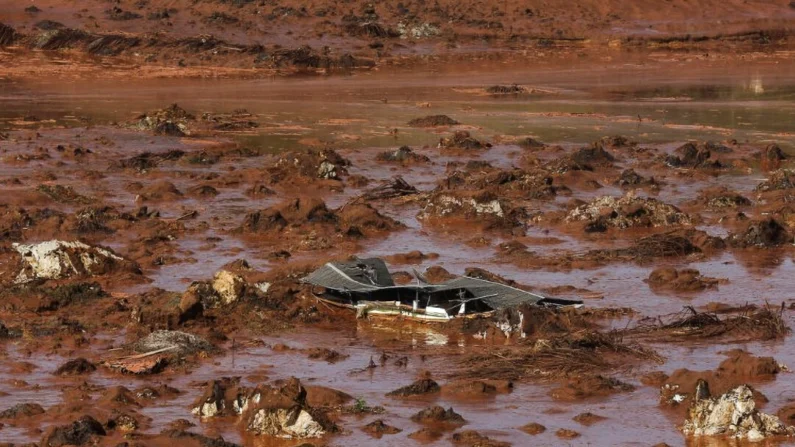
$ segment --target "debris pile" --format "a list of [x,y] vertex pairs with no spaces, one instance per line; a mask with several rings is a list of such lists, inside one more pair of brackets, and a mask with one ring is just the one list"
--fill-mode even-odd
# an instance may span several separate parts
[[239,416],[246,431],[253,434],[292,439],[318,438],[327,433],[337,431],[337,427],[320,410],[310,407],[307,401],[307,391],[297,378],[291,378],[282,386],[260,385],[252,389],[241,387],[236,380],[226,378],[212,381],[208,384],[204,394],[196,403],[192,412],[202,417],[227,416]]
[[36,279],[58,279],[74,277],[84,277],[107,274],[119,271],[140,274],[140,268],[134,263],[119,256],[109,249],[90,246],[78,241],[66,241],[53,240],[34,244],[13,244],[13,248],[20,254],[23,266],[15,280],[18,284],[32,281]]
[[396,176],[390,180],[386,180],[377,186],[364,192],[361,197],[366,200],[376,200],[389,199],[417,194],[418,194],[418,190],[407,182],[400,176]]
[[692,221],[691,217],[674,206],[664,203],[652,198],[646,198],[636,197],[630,193],[620,198],[605,196],[595,199],[589,203],[578,207],[571,211],[566,217],[567,222],[587,221],[586,231],[606,231],[608,227],[623,229],[633,227],[651,227],[681,225],[689,225]]
[[308,178],[332,180],[339,180],[342,176],[347,175],[347,168],[351,163],[332,149],[324,149],[319,151],[294,151],[281,155],[277,160],[268,170],[271,177],[271,184],[294,181],[296,176]]
[[751,205],[751,201],[740,194],[725,187],[719,187],[721,188],[709,189],[701,192],[698,200],[710,209],[715,209],[736,208]]
[[496,194],[488,193],[471,193],[464,191],[443,191],[432,194],[423,208],[418,215],[418,219],[428,222],[441,219],[464,219],[468,220],[477,219],[473,222],[485,223],[488,228],[500,227],[505,228],[519,227],[524,225],[523,218],[524,212],[520,209],[514,209],[505,201],[499,198]]
[[511,85],[496,85],[488,87],[485,89],[487,93],[495,95],[515,95],[524,93],[528,92],[526,88],[516,84]]
[[406,165],[411,164],[421,164],[430,163],[430,158],[424,155],[416,153],[408,146],[402,146],[394,151],[388,151],[378,154],[377,160],[385,162],[398,163]]
[[633,337],[657,341],[679,341],[684,342],[695,339],[728,339],[734,342],[756,340],[768,340],[782,338],[790,332],[790,328],[786,324],[780,310],[776,310],[766,307],[759,309],[750,309],[739,314],[722,317],[714,313],[700,312],[688,305],[682,312],[640,320],[636,326],[623,330],[622,334]]
[[795,172],[788,169],[780,169],[770,173],[770,175],[768,179],[760,183],[755,189],[756,191],[763,192],[795,189]]
[[471,190],[480,190],[487,189],[493,191],[500,196],[504,196],[510,193],[525,199],[553,199],[559,190],[568,190],[564,187],[553,185],[554,179],[544,170],[529,171],[520,169],[503,170],[487,169],[479,172],[468,172],[456,171],[440,182],[439,189],[454,190],[462,189]]
[[491,147],[491,144],[482,142],[471,136],[471,134],[467,131],[456,131],[452,137],[445,137],[440,139],[438,146],[441,149],[454,149],[477,150]]
[[694,403],[688,412],[688,416],[682,428],[684,434],[694,436],[724,436],[756,442],[772,436],[795,436],[795,427],[788,427],[776,416],[763,413],[757,410],[752,389],[746,385],[741,385],[718,397],[700,396]]
[[166,108],[142,115],[137,118],[135,125],[139,130],[152,131],[157,135],[176,136],[184,136],[189,134],[189,124],[196,120],[195,116],[180,107],[176,104],[173,104]]

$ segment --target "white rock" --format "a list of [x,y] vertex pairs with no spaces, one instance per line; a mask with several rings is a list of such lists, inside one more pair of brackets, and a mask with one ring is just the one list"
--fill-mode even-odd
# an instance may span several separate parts
[[35,279],[57,279],[75,276],[99,274],[111,263],[124,260],[109,250],[90,246],[78,241],[66,241],[52,240],[35,244],[13,244],[13,248],[20,254],[25,265],[15,280],[17,284],[28,282]]
[[282,438],[315,438],[320,437],[325,433],[321,425],[306,411],[300,408],[298,409],[259,409],[254,415],[247,427],[249,431],[260,434],[266,434]]
[[795,435],[795,427],[787,427],[778,417],[759,412],[755,407],[752,390],[746,385],[741,385],[716,398],[709,398],[696,401],[691,408],[682,430],[686,435],[699,436],[725,436],[752,441],[758,441],[770,436]]

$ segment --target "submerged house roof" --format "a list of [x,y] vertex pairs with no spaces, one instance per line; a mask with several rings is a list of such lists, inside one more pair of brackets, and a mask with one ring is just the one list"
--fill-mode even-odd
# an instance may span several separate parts
[[575,302],[568,303],[506,285],[482,279],[466,277],[458,277],[440,284],[431,284],[421,280],[414,284],[395,285],[390,273],[383,260],[375,258],[343,262],[328,263],[304,278],[302,282],[344,293],[360,293],[367,294],[378,291],[399,289],[430,294],[448,292],[467,291],[469,296],[467,300],[480,300],[493,309],[501,309],[528,303],[535,304],[546,301],[552,304],[574,304]]

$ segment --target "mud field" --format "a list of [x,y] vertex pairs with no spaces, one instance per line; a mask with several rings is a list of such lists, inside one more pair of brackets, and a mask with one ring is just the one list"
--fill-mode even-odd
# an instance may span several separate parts
[[[791,285],[795,231],[795,69],[788,37],[795,7],[764,2],[613,2],[548,2],[537,7],[509,1],[493,7],[471,2],[404,3],[201,1],[37,1],[25,6],[0,0],[0,414],[0,445],[204,446],[449,445],[463,446],[584,445],[795,445],[795,352],[791,347],[795,302]],[[443,323],[361,314],[321,298],[325,291],[301,281],[324,263],[382,257],[397,284],[440,283],[456,276],[478,278],[549,296],[583,301],[580,307],[545,308],[525,304]],[[719,433],[706,433],[723,405],[734,414]]]

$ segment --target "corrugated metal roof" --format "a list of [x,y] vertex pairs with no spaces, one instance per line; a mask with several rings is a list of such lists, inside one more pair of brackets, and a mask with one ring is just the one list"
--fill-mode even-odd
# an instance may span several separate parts
[[473,298],[479,298],[491,308],[496,309],[511,307],[526,303],[536,303],[546,298],[545,296],[536,294],[506,285],[476,278],[464,277],[458,277],[445,282],[436,291],[466,290],[473,295]]
[[301,281],[332,290],[358,292],[369,292],[395,286],[388,269],[383,261],[379,259],[366,259],[343,263],[328,263],[306,277]]
[[388,289],[401,289],[418,291],[426,293],[433,293],[466,290],[471,297],[466,299],[480,299],[492,309],[500,309],[527,303],[537,303],[545,299],[545,296],[529,292],[510,286],[481,279],[466,277],[458,277],[441,284],[433,284],[423,283],[396,286],[393,281],[385,264],[382,260],[373,258],[345,263],[328,263],[303,279],[302,282],[342,292],[368,293]]

